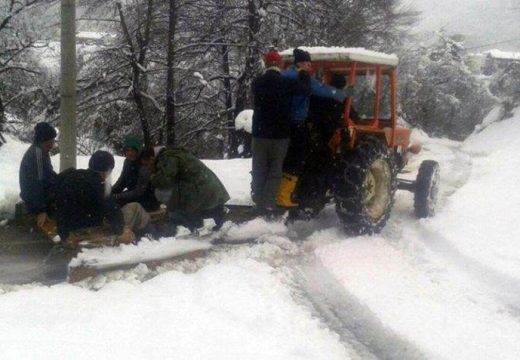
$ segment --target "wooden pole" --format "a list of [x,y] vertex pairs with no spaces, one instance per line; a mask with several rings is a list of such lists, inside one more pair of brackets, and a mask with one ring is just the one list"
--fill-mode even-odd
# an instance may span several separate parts
[[61,117],[60,128],[60,172],[70,168],[76,168],[76,138],[77,134],[76,123],[76,113],[77,109],[76,100],[76,27],[75,0],[61,0],[61,60],[60,113]]

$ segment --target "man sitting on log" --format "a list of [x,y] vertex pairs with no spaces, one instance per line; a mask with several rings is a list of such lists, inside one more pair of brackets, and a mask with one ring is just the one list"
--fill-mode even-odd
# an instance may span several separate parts
[[33,143],[25,153],[20,166],[19,175],[19,180],[21,192],[20,195],[24,202],[28,213],[35,216],[38,227],[47,231],[50,222],[49,215],[52,211],[53,203],[53,193],[57,179],[57,175],[53,169],[50,158],[49,152],[54,147],[57,134],[56,130],[49,124],[45,122],[41,122],[35,126],[34,139]]
[[150,223],[150,216],[139,203],[130,203],[120,208],[116,202],[110,198],[111,190],[110,176],[114,166],[114,157],[106,151],[97,151],[91,156],[88,169],[69,169],[58,176],[59,189],[56,193],[56,199],[58,231],[62,241],[66,241],[72,231],[86,228],[102,226],[106,220],[118,236],[117,241],[121,243],[129,243],[135,239],[134,231],[141,235],[146,233]]
[[142,146],[141,140],[136,137],[130,136],[125,139],[124,147],[125,159],[122,172],[119,178],[114,185],[112,189],[112,198],[121,206],[134,202],[141,204],[146,211],[156,211],[159,207],[159,203],[155,197],[154,189],[150,182],[151,173],[146,166],[142,166],[139,158]]

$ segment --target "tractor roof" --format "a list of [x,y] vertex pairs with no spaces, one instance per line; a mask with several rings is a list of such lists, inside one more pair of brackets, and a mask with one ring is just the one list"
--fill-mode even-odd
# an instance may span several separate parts
[[[393,67],[397,66],[399,61],[397,56],[393,54],[387,54],[373,51],[362,48],[329,47],[328,47],[298,47],[310,53],[313,63],[314,61],[325,62],[359,62],[367,64],[385,65]],[[293,62],[293,49],[288,49],[280,53],[285,62]]]

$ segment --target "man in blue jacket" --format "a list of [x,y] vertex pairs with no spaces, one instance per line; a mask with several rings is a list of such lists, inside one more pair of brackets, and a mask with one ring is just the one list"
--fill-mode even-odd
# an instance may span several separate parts
[[[279,193],[277,199],[277,205],[284,207],[294,207],[299,205],[292,201],[292,195],[296,187],[298,179],[303,169],[305,162],[305,155],[307,147],[307,134],[305,126],[305,122],[308,116],[310,101],[310,95],[319,97],[332,99],[340,103],[344,102],[345,98],[352,96],[353,88],[349,87],[343,90],[324,84],[314,77],[311,77],[310,83],[311,87],[311,94],[304,96],[293,96],[291,106],[291,112],[290,121],[291,133],[290,144],[284,164],[283,168],[284,174],[283,174]],[[294,64],[288,67],[288,69],[282,73],[283,78],[296,79],[300,71],[304,71],[308,73],[312,73],[312,68],[311,57],[309,53],[301,49],[296,48],[293,52],[294,60]]]

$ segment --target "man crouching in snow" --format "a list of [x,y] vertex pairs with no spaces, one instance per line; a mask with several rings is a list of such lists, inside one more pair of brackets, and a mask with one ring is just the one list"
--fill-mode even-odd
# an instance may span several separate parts
[[156,154],[150,151],[142,151],[141,160],[150,167],[153,174],[151,180],[152,184],[156,189],[155,193],[158,200],[162,203],[167,205],[171,228],[170,234],[175,235],[177,225],[186,226],[192,232],[203,226],[203,218],[212,218],[215,222],[214,230],[219,230],[224,221],[225,210],[224,205],[230,198],[225,188],[216,175],[197,158],[184,149],[178,148],[163,148],[157,150]]
[[56,194],[56,199],[58,232],[63,242],[67,239],[72,231],[90,227],[101,226],[106,220],[118,236],[119,243],[129,243],[136,239],[134,231],[140,234],[144,234],[150,223],[150,215],[137,203],[129,203],[121,208],[110,198],[111,190],[110,176],[115,164],[113,155],[105,151],[97,151],[90,157],[88,169],[69,169],[59,175],[58,182],[58,190]]

